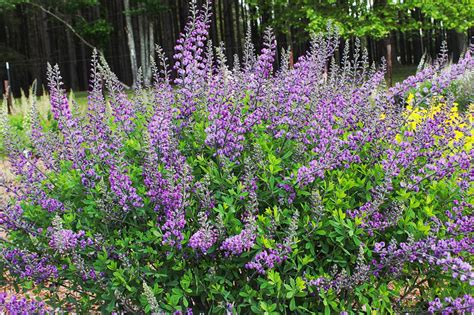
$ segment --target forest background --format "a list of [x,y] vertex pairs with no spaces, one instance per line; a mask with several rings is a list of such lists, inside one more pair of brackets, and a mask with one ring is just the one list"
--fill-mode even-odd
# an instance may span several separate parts
[[[9,78],[6,67],[8,61],[11,88],[14,95],[19,96],[22,90],[26,91],[36,78],[39,88],[37,93],[43,93],[41,87],[45,85],[47,62],[59,64],[64,71],[65,87],[76,91],[87,90],[91,52],[95,47],[103,54],[113,70],[124,84],[131,87],[136,84],[138,68],[142,67],[145,83],[151,79],[150,62],[155,50],[155,44],[160,44],[171,61],[175,43],[187,20],[190,2],[184,0],[0,0],[0,77],[3,81]],[[387,80],[389,85],[394,81],[399,80],[414,72],[422,57],[433,58],[439,53],[442,42],[446,42],[450,57],[456,62],[474,36],[474,1],[467,0],[225,0],[213,0],[210,39],[216,44],[223,42],[230,65],[242,54],[245,36],[251,34],[253,42],[259,50],[265,28],[272,27],[276,34],[279,52],[283,49],[291,49],[294,61],[308,48],[311,32],[324,32],[329,23],[338,28],[342,36],[341,43],[348,40],[351,52],[354,53],[355,38],[359,38],[362,46],[368,50],[370,61],[380,63],[383,57],[387,62],[388,69]],[[203,0],[197,0],[197,5],[202,5]]]

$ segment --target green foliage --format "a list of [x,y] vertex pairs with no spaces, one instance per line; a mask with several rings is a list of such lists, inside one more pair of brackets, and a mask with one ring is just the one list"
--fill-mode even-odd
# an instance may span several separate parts
[[[258,217],[258,231],[257,245],[240,257],[228,258],[214,255],[215,246],[205,255],[197,256],[188,248],[176,251],[162,244],[162,233],[155,220],[156,214],[149,199],[145,199],[145,207],[136,209],[120,219],[110,216],[102,210],[106,187],[98,184],[92,191],[85,191],[78,173],[67,163],[62,164],[58,172],[50,174],[49,180],[55,183],[56,188],[51,193],[57,199],[67,201],[69,208],[63,214],[63,226],[67,229],[77,230],[84,229],[90,238],[100,235],[107,236],[107,245],[98,250],[84,249],[81,255],[90,255],[95,272],[103,275],[107,282],[77,279],[77,265],[70,257],[51,252],[58,265],[64,265],[63,277],[76,278],[72,289],[88,292],[78,299],[63,300],[53,294],[48,303],[61,307],[68,301],[84,312],[99,304],[102,313],[109,313],[115,309],[118,299],[137,302],[147,313],[151,313],[149,301],[141,290],[144,282],[149,285],[164,312],[184,311],[191,307],[195,312],[224,313],[229,304],[236,313],[276,314],[289,313],[317,313],[332,314],[354,309],[386,313],[393,312],[393,304],[407,287],[415,284],[419,275],[433,282],[440,277],[435,271],[413,276],[417,269],[406,270],[402,278],[392,280],[389,285],[372,276],[372,280],[355,287],[354,295],[344,288],[343,293],[308,285],[308,281],[320,277],[331,277],[330,270],[343,271],[350,275],[358,269],[358,253],[362,252],[368,264],[373,254],[371,249],[376,241],[404,241],[410,237],[417,239],[425,237],[431,230],[431,218],[445,219],[444,209],[459,197],[454,178],[425,183],[418,192],[404,190],[400,184],[403,177],[393,184],[395,188],[386,198],[400,202],[406,209],[397,226],[381,234],[369,235],[360,227],[361,221],[348,218],[345,210],[356,208],[370,200],[370,189],[382,183],[384,178],[381,168],[362,164],[331,171],[308,187],[297,188],[295,200],[290,204],[280,202],[289,196],[280,186],[286,184],[298,187],[294,179],[289,179],[299,168],[296,143],[282,139],[271,139],[261,130],[255,133],[252,143],[247,143],[250,150],[243,153],[250,157],[260,153],[265,164],[255,160],[255,171],[259,176],[258,201],[267,208]],[[211,211],[222,216],[223,229],[231,233],[238,233],[242,226],[237,214],[242,212],[247,194],[240,179],[235,174],[242,174],[243,166],[229,162],[223,170],[212,157],[212,152],[201,151],[206,157],[195,154],[194,150],[201,149],[202,124],[197,124],[181,143],[189,149],[187,160],[196,178],[210,177],[210,191],[215,191],[216,207]],[[241,267],[258,251],[275,247],[276,242],[284,240],[296,209],[300,212],[298,231],[293,240],[291,253],[285,262],[262,275]],[[139,162],[142,158],[143,133],[139,130],[131,134],[125,146],[125,155],[130,164],[129,172],[132,181],[142,196],[145,190]],[[32,220],[39,226],[48,226],[53,215],[36,206],[24,203],[23,216]],[[47,231],[43,230],[34,242],[23,234],[12,232],[11,239],[18,247],[33,250],[37,243],[47,242]],[[190,226],[199,227],[196,219],[201,207],[193,200],[185,214]],[[33,285],[28,281],[21,281],[17,283],[26,291]],[[275,228],[276,232],[272,240],[266,238],[268,228]],[[110,246],[123,257],[111,255]],[[183,243],[187,243],[191,235],[187,231]],[[12,123],[20,129],[21,123],[14,119]],[[145,124],[144,119],[138,118],[137,124]],[[374,148],[367,146],[362,150],[367,152]],[[467,288],[455,287],[460,293]]]
[[76,23],[76,27],[79,33],[86,38],[90,40],[94,43],[97,43],[99,47],[104,47],[113,29],[112,25],[104,19],[98,19],[92,22],[87,21],[81,17]]
[[14,9],[16,5],[28,2],[28,0],[0,0],[0,13],[2,13],[2,11],[8,11]]
[[[474,1],[447,1],[443,0],[431,1],[418,0],[398,1],[388,1],[384,4],[376,4],[372,7],[365,1],[358,1],[352,2],[348,1],[338,2],[330,0],[323,1],[310,1],[305,3],[306,15],[309,20],[308,30],[319,32],[324,30],[329,21],[339,27],[342,35],[347,37],[351,36],[381,38],[385,37],[392,31],[398,30],[403,32],[421,29],[431,29],[439,27],[446,29],[453,29],[459,32],[465,32],[474,25]],[[418,14],[423,17],[423,21],[419,18]],[[438,23],[433,23],[432,19]]]

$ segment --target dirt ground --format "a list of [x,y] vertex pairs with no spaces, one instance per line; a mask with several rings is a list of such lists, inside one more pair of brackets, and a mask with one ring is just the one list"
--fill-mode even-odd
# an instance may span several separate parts
[[[8,183],[14,180],[14,177],[10,170],[10,164],[5,158],[0,158],[0,212],[3,206],[8,201],[9,195],[6,190],[4,186]],[[51,293],[46,291],[39,293],[33,293],[34,288],[31,290],[22,293],[16,292],[13,281],[9,284],[2,286],[0,284],[0,292],[8,293],[8,296],[15,295],[18,297],[24,297],[28,299],[43,298],[47,297]],[[58,287],[57,293],[58,293],[60,297],[64,297],[72,295],[77,298],[81,298],[78,294],[70,292],[67,288],[63,287]],[[7,239],[7,234],[0,228],[0,239]],[[65,309],[69,309],[67,305],[65,305]]]
[[[8,194],[3,184],[10,182],[9,181],[13,180],[13,177],[9,170],[10,170],[10,164],[4,158],[0,158],[0,207],[6,202],[8,198]],[[0,292],[4,292],[10,295],[16,294],[15,290],[14,290],[13,286],[6,286],[4,287],[0,287]],[[5,232],[0,228],[0,239],[5,239],[7,236]],[[0,210],[1,212],[1,207]]]

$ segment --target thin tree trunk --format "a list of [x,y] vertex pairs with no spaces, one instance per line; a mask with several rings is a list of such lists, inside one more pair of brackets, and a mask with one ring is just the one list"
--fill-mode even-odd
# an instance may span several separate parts
[[52,62],[51,57],[51,51],[50,47],[51,47],[50,39],[48,29],[48,18],[47,14],[43,11],[41,11],[42,25],[42,29],[40,33],[42,37],[43,46],[45,53],[47,62]]
[[210,32],[211,38],[214,44],[215,44],[219,43],[218,32],[218,26],[217,28],[218,19],[216,9],[216,1],[212,1],[211,6],[212,14],[211,27]]
[[244,6],[244,1],[242,1],[240,7],[241,5],[241,10],[242,20],[243,30],[242,34],[245,36],[246,33],[247,35],[248,25],[248,11],[245,5]]
[[183,29],[187,22],[189,10],[188,5],[188,1],[186,0],[178,0],[178,9],[177,11],[178,15],[179,27],[177,27],[181,30]]
[[[180,13],[181,7],[176,5],[176,2],[173,7],[174,11],[173,10],[173,15],[171,15],[171,22],[173,23],[168,25],[173,25],[173,35],[171,41],[171,47],[174,47],[175,39],[176,39],[180,36],[180,32],[184,29],[185,24],[183,25],[180,21]],[[170,0],[170,3],[174,1]]]
[[407,56],[408,62],[409,64],[413,64],[415,63],[414,58],[414,51],[413,36],[413,32],[409,32],[407,38]]
[[[426,52],[426,47],[424,41],[424,35],[423,30],[421,27],[419,30],[420,42],[421,56],[423,56]],[[423,17],[421,11],[422,10],[417,9],[417,16],[420,23],[423,23]]]
[[82,59],[81,64],[81,68],[82,84],[81,84],[83,89],[87,89],[88,87],[88,61],[90,56],[86,53],[86,51],[84,43],[81,42],[80,45],[80,51]]
[[[118,59],[118,63],[120,71],[120,76],[124,81],[128,82],[133,81],[130,71],[131,66],[130,62],[130,58],[125,58],[128,54],[128,42],[121,39],[127,36],[126,29],[124,22],[124,17],[121,15],[111,14],[112,19],[115,21],[114,25],[117,25],[117,30],[113,37],[114,42],[117,43],[117,54],[119,55]],[[120,12],[124,11],[123,2],[122,0],[116,0],[113,2],[114,6],[112,12]]]
[[160,35],[163,41],[162,42],[163,48],[167,55],[171,55],[172,51],[172,45],[169,44],[172,43],[172,30],[170,31],[169,27],[173,25],[169,24],[169,21],[170,23],[169,16],[170,16],[168,12],[165,12],[160,15]]
[[252,37],[252,41],[254,44],[257,51],[259,51],[261,43],[260,42],[260,35],[258,29],[258,25],[256,19],[252,18],[256,15],[256,11],[255,7],[251,6],[250,9],[250,13],[249,11],[250,18],[249,16],[251,31]]
[[[148,51],[148,59],[152,58],[154,56],[154,52],[155,48],[154,49],[155,44],[154,29],[154,25],[153,21],[149,21],[148,26],[148,33],[149,37],[148,42],[149,46]],[[145,80],[148,85],[151,81],[152,75],[151,66],[151,62],[148,62],[148,66],[147,68]]]
[[393,70],[393,61],[392,42],[392,34],[390,33],[389,37],[385,39],[386,58],[387,68],[387,84],[390,88],[392,86]]
[[147,67],[147,63],[146,59],[147,51],[146,51],[148,47],[147,46],[146,40],[147,36],[146,34],[145,23],[143,14],[138,15],[139,32],[139,36],[140,54],[140,65],[142,72],[142,74],[144,74]]
[[456,36],[457,47],[458,53],[456,61],[456,63],[459,59],[465,52],[468,46],[468,42],[467,38],[466,33],[455,32]]
[[[31,58],[34,60],[42,60],[41,55],[41,50],[37,48],[41,46],[39,42],[40,38],[38,35],[38,15],[36,12],[32,12],[28,18],[28,26],[31,31],[28,33],[29,49],[31,53]],[[31,68],[31,74],[33,80],[37,80],[40,87],[41,85],[41,80],[42,76],[41,69],[41,65],[38,61],[37,63],[33,64]]]
[[126,30],[129,50],[131,66],[132,78],[132,86],[135,87],[137,82],[137,72],[138,68],[137,63],[137,59],[135,45],[133,30],[132,21],[130,13],[130,1],[128,0],[124,0],[124,4],[126,23]]
[[399,35],[399,42],[400,56],[400,60],[403,65],[407,64],[407,60],[406,41],[406,33],[402,32],[400,32]]
[[218,7],[219,19],[218,19],[220,34],[220,41],[225,41],[224,24],[223,5],[223,1],[226,1],[224,0],[218,0]]
[[241,18],[242,12],[241,14],[240,9],[239,0],[234,0],[235,16],[236,34],[236,53],[237,51],[240,56],[242,53],[242,38],[241,25],[241,20],[244,20]]
[[[75,45],[72,34],[69,30],[66,30],[67,46],[68,56],[67,60],[69,72],[70,84],[70,88],[74,90],[78,90],[78,83],[77,70],[76,68],[77,64],[76,62],[77,58]],[[67,22],[70,23],[70,21]]]
[[413,45],[414,59],[414,63],[417,64],[419,63],[423,54],[423,46],[419,30],[418,30],[414,32],[413,37]]
[[427,46],[428,54],[431,55],[433,59],[434,58],[436,57],[436,53],[437,47],[440,47],[440,45],[437,45],[438,36],[438,32],[437,32],[433,30],[428,30],[427,33],[426,39],[427,43],[426,48]]
[[232,9],[232,0],[223,0],[223,7],[224,23],[225,38],[226,50],[228,59],[232,64],[233,55],[235,51],[234,32],[233,22]]
[[[174,43],[173,14],[174,10],[173,10],[171,0],[168,0],[168,11],[161,14],[160,23],[161,23],[160,28],[162,33],[163,41],[163,48],[168,56],[172,56],[173,52]],[[170,58],[171,62],[174,59]]]

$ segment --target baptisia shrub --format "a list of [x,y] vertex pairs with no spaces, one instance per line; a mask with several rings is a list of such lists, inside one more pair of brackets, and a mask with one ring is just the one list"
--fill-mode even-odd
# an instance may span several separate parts
[[[256,56],[248,34],[242,64],[237,57],[232,68],[227,66],[223,46],[215,47],[208,41],[209,9],[195,9],[177,45],[172,73],[161,49],[157,49],[158,65],[154,69],[154,86],[138,88],[130,99],[113,73],[95,53],[93,57],[87,115],[83,116],[73,111],[64,92],[58,67],[48,67],[49,86],[54,126],[46,131],[32,114],[29,146],[19,145],[7,124],[2,128],[15,181],[7,185],[9,199],[2,206],[1,223],[8,236],[1,244],[3,281],[13,280],[21,288],[42,290],[45,302],[53,309],[84,311],[90,310],[156,313],[165,312],[261,313],[437,311],[472,310],[472,298],[468,295],[474,284],[472,265],[474,218],[472,214],[473,178],[472,123],[467,112],[457,111],[449,91],[450,83],[474,70],[472,49],[458,64],[444,70],[445,57],[391,89],[384,87],[384,68],[368,67],[367,54],[357,41],[352,55],[346,48],[340,65],[333,57],[339,44],[338,34],[329,28],[327,35],[313,37],[311,49],[290,67],[287,53],[283,51],[280,70],[272,69],[276,59],[275,38],[270,30],[266,31],[262,51]],[[418,108],[435,108],[427,114]]]

